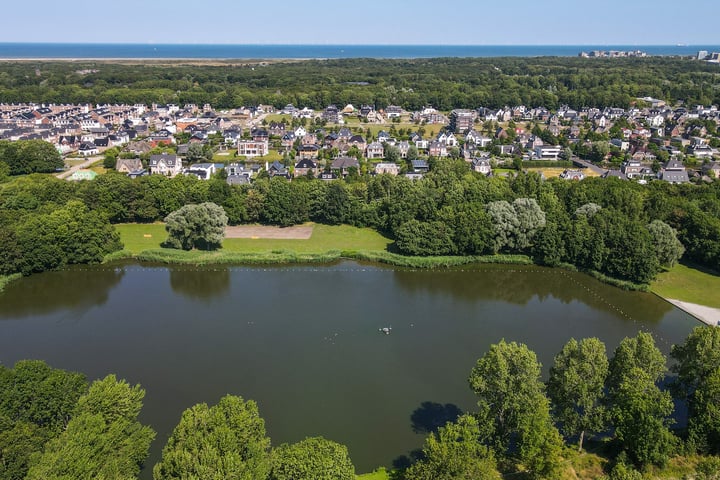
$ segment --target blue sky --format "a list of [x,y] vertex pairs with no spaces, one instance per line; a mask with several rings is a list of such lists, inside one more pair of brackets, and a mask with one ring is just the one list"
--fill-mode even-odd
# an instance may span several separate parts
[[720,35],[713,25],[720,14],[720,2],[716,0],[696,0],[681,2],[673,0],[606,0],[594,2],[579,0],[522,0],[508,1],[458,0],[445,2],[434,0],[372,0],[344,1],[333,0],[285,1],[212,0],[208,1],[126,0],[122,2],[36,0],[25,1],[12,0],[3,6],[0,42],[180,43],[279,44],[442,44],[467,45],[594,44],[607,45],[688,44],[720,44]]

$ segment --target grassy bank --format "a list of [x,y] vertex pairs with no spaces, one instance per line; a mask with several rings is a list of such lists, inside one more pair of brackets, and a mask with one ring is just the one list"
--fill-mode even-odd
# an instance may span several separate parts
[[720,275],[693,268],[687,265],[677,264],[668,271],[659,274],[656,280],[650,286],[651,291],[662,297],[688,302],[715,308],[720,308]]
[[16,274],[8,275],[4,275],[0,276],[0,292],[2,292],[9,283],[22,277],[22,275],[18,273]]
[[[360,250],[381,251],[387,250],[392,241],[373,230],[368,228],[358,228],[346,225],[336,226],[313,224],[313,232],[311,237],[305,240],[293,239],[233,238],[223,240],[222,252],[265,254],[280,251],[291,251],[300,254],[321,254],[331,251],[340,251],[350,249]],[[161,244],[167,237],[163,223],[153,224],[119,224],[115,226],[120,234],[125,250],[132,254],[138,254],[145,251],[159,249]]]
[[390,475],[388,471],[384,468],[380,468],[372,472],[364,474],[356,475],[356,480],[390,480]]

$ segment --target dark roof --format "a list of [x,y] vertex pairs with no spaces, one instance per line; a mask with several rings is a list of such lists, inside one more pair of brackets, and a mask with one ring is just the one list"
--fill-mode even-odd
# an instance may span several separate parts
[[313,161],[310,159],[301,159],[295,166],[295,168],[316,168],[317,164]]

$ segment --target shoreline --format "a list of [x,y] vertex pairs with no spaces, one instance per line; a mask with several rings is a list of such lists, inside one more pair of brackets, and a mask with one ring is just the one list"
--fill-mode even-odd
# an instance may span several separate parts
[[697,319],[708,326],[720,327],[720,309],[674,299],[667,298],[659,296],[676,307]]

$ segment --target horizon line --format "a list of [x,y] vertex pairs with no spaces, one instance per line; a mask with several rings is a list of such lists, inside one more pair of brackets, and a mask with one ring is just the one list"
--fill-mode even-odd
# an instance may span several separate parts
[[177,42],[142,42],[104,41],[100,42],[96,41],[8,41],[0,40],[0,44],[23,45],[21,44],[40,45],[135,45],[141,46],[164,45],[193,46],[308,46],[317,47],[350,46],[423,47],[534,47],[573,47],[598,46],[611,47],[615,46],[630,47],[674,47],[683,48],[695,46],[720,46],[720,43],[649,43],[645,44],[635,43],[584,43],[570,44],[550,43],[544,44],[527,43],[467,44],[460,43],[456,44],[450,43],[328,43],[232,43],[222,42],[218,43],[206,42],[193,42],[189,43]]

